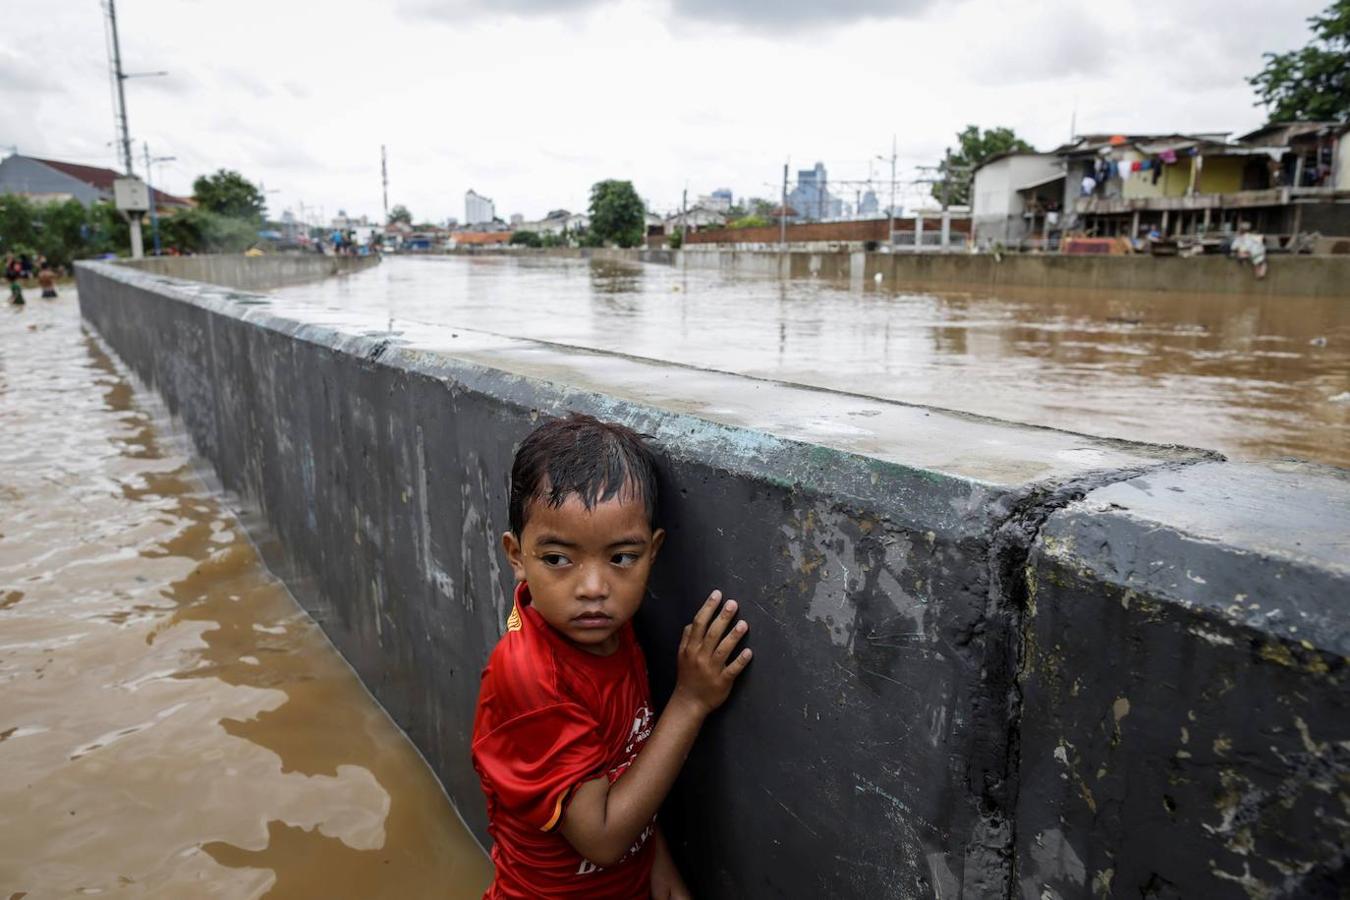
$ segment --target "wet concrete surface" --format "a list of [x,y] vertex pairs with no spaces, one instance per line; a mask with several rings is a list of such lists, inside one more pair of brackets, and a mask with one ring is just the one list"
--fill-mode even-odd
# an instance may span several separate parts
[[240,524],[197,474],[152,396],[137,390],[82,327],[72,290],[55,302],[37,300],[0,314],[0,898],[40,898],[109,894],[145,897],[478,897],[491,877],[490,868],[424,762],[278,580],[264,568]]
[[482,332],[735,373],[1108,437],[1206,447],[1249,461],[1291,456],[1350,467],[1350,305],[1342,299],[1072,291],[906,292],[818,280],[791,281],[607,261],[473,257],[425,259],[394,257],[375,269],[345,278],[274,291],[271,304],[279,314],[369,334],[391,328],[398,339],[451,349],[451,331],[461,340]]

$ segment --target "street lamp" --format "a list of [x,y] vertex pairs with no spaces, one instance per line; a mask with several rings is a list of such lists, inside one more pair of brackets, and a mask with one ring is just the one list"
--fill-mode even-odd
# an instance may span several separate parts
[[151,170],[152,164],[177,160],[174,156],[151,157],[147,142],[143,142],[143,146],[146,172],[146,182],[150,200],[150,209],[152,224],[152,233],[154,252],[155,257],[161,255],[161,245],[155,191],[153,187]]

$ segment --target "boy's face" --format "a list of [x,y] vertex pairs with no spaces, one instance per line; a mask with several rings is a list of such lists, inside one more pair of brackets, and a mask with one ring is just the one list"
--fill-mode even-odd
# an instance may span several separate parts
[[609,655],[618,648],[620,630],[635,614],[641,603],[651,568],[664,538],[664,530],[652,531],[642,499],[620,495],[587,510],[578,495],[569,495],[558,509],[537,500],[531,503],[519,540],[511,531],[503,535],[503,545],[517,581],[528,582],[534,609],[565,639],[595,655]]

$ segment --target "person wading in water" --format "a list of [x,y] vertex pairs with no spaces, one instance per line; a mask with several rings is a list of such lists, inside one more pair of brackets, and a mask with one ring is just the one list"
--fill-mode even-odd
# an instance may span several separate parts
[[4,275],[10,286],[11,303],[15,305],[23,305],[25,301],[20,280],[22,276],[22,268],[18,260],[11,253],[6,256],[4,268]]

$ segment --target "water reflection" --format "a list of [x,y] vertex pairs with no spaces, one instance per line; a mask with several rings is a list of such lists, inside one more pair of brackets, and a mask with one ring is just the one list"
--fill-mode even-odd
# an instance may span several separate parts
[[73,300],[35,306],[0,330],[0,411],[5,439],[0,440],[0,731],[0,893],[35,897],[120,892],[160,896],[287,897],[480,896],[491,872],[415,751],[365,692],[316,627],[263,567],[234,519],[196,478],[185,458],[160,442],[156,420],[103,352],[80,331]]
[[[438,323],[718,369],[1112,437],[1205,446],[1242,458],[1301,457],[1350,467],[1350,304],[1324,298],[1031,290],[912,292],[865,284],[862,290],[820,279],[788,281],[646,265],[639,276],[625,274],[632,264],[483,258],[396,259],[345,280],[346,314],[389,311],[400,322]],[[273,297],[285,314],[305,317],[337,300],[329,283],[284,288]]]
[[635,294],[641,292],[644,267],[638,264],[603,260],[591,260],[588,268],[593,292],[598,295]]

